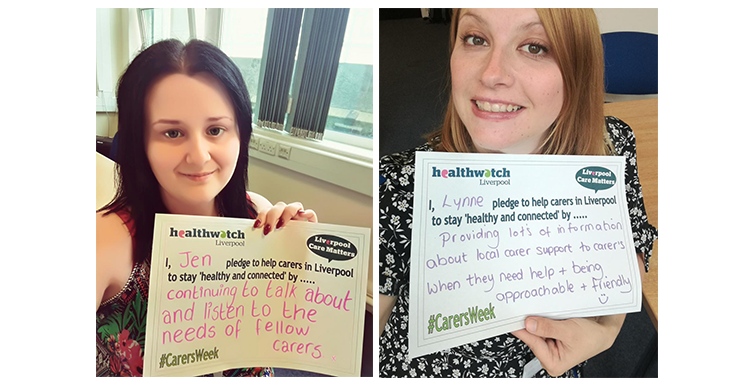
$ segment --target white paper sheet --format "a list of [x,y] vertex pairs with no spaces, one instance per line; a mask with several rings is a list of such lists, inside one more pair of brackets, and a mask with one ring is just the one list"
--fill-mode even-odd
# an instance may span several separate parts
[[418,152],[416,158],[413,230],[410,266],[409,354],[412,358],[521,329],[527,316],[533,315],[559,319],[637,312],[641,310],[641,284],[625,194],[624,157],[594,156],[499,155],[428,152]]

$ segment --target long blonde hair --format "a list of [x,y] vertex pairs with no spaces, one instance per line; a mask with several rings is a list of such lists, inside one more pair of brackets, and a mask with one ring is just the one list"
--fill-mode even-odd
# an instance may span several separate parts
[[[550,40],[551,49],[562,74],[564,93],[564,101],[560,114],[551,127],[539,150],[540,154],[591,155],[602,155],[609,154],[610,141],[606,132],[603,108],[604,98],[604,67],[602,42],[596,16],[592,9],[536,9],[539,17]],[[476,151],[468,132],[456,111],[451,94],[442,129],[432,134],[433,138],[440,133],[440,141],[436,146],[436,150],[455,152],[472,152]],[[460,9],[454,9],[451,25],[450,46],[451,56],[456,42]]]

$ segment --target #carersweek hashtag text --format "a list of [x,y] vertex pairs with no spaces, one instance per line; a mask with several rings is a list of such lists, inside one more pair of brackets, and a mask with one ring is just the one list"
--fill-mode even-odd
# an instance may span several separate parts
[[488,307],[480,309],[479,306],[469,307],[467,312],[444,316],[441,313],[430,315],[428,322],[428,334],[432,334],[435,329],[438,333],[439,332],[453,328],[457,328],[463,326],[467,326],[471,324],[484,322],[496,318],[494,311],[494,306],[490,303]]

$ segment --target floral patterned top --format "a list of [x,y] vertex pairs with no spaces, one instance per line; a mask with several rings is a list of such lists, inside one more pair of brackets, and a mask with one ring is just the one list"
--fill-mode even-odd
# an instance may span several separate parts
[[[521,377],[524,373],[524,366],[534,360],[535,356],[528,346],[511,334],[505,334],[456,347],[410,360],[407,356],[408,348],[409,273],[413,203],[415,152],[433,150],[427,143],[418,148],[380,158],[380,175],[386,179],[380,184],[380,224],[379,293],[398,298],[380,338],[380,377]],[[643,254],[647,271],[654,241],[657,236],[656,229],[648,223],[636,163],[635,137],[631,128],[619,119],[612,117],[606,117],[607,130],[614,148],[613,154],[626,156],[626,196],[629,208],[635,247],[637,252]],[[561,377],[580,377],[585,362],[564,373]],[[545,370],[540,368],[533,377],[549,377]]]
[[[114,376],[139,377],[143,375],[143,356],[145,347],[146,321],[150,266],[148,262],[135,264],[126,285],[117,295],[101,303],[96,316],[96,376]],[[273,369],[269,368],[258,367],[251,368],[227,370],[222,373],[223,377],[238,376],[273,376]],[[133,224],[128,213],[124,211],[116,213],[128,227],[132,236],[134,232]],[[210,374],[205,376],[214,376]]]

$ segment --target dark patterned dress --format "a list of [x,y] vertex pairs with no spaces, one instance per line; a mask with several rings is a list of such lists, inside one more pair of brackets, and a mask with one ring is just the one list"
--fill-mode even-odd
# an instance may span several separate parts
[[[97,312],[96,325],[96,376],[114,376],[139,377],[143,375],[143,357],[145,348],[146,320],[150,266],[148,262],[135,263],[129,279],[123,289],[115,296],[102,302]],[[273,369],[266,367],[227,370],[222,373],[223,377],[242,376],[273,376]],[[128,213],[123,211],[116,213],[128,227],[130,234],[134,234],[133,224]]]
[[[525,365],[535,359],[534,354],[526,344],[511,334],[505,334],[452,348],[407,361],[408,341],[409,276],[414,189],[415,151],[433,151],[427,143],[418,148],[380,158],[380,174],[385,180],[380,184],[379,293],[398,298],[380,338],[380,377],[522,377]],[[635,137],[631,128],[619,119],[606,116],[606,126],[614,148],[614,154],[626,157],[625,179],[626,183],[626,193],[636,253],[643,253],[647,272],[654,242],[657,237],[657,230],[648,223],[636,163]],[[561,377],[580,377],[585,362],[570,369]],[[545,369],[534,372],[534,377],[549,377]]]

